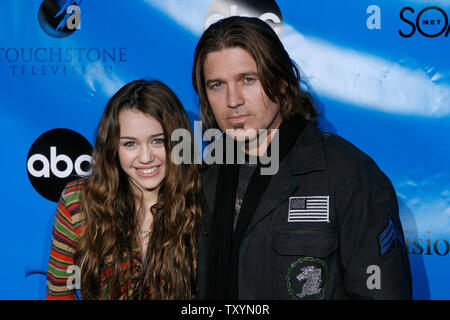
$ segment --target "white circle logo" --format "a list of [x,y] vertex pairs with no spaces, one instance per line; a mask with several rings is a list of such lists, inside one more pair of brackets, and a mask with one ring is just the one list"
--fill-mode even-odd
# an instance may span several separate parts
[[56,202],[58,201],[62,191],[66,184],[79,177],[87,176],[91,174],[92,152],[92,146],[83,136],[74,131],[67,129],[54,129],[44,133],[34,142],[29,151],[27,158],[27,172],[31,183],[38,193],[47,199]]

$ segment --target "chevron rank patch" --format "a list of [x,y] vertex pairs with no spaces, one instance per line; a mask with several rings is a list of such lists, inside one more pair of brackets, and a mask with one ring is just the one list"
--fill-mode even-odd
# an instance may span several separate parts
[[406,250],[406,246],[403,239],[401,232],[395,224],[390,216],[389,217],[388,222],[385,228],[378,237],[378,243],[380,252],[382,256],[387,253],[394,243],[396,243],[404,250]]
[[290,197],[289,201],[288,222],[329,222],[329,196],[305,196],[301,197]]

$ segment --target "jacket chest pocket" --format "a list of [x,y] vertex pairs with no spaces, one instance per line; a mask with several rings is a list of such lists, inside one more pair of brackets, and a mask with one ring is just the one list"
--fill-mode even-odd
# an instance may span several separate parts
[[273,299],[323,299],[326,295],[329,279],[329,272],[330,258],[334,253],[338,247],[338,237],[337,232],[331,231],[313,231],[287,230],[275,229],[273,235],[272,242],[273,256],[272,263]]

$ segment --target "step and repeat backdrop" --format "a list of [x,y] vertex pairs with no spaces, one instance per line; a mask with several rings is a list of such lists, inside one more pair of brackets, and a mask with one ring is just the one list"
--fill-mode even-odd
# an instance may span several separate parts
[[54,215],[61,190],[75,175],[88,173],[96,127],[108,99],[125,83],[139,78],[158,79],[168,84],[180,98],[192,122],[198,119],[198,100],[191,84],[191,72],[194,48],[204,28],[221,18],[233,15],[255,16],[270,23],[301,70],[303,87],[313,95],[321,113],[320,125],[322,129],[343,136],[372,157],[392,180],[398,196],[401,217],[412,270],[414,299],[450,299],[450,152],[448,138],[450,131],[450,1],[362,0],[335,1],[247,0],[5,0],[0,2],[0,94],[1,168],[4,181],[1,185],[0,280],[0,299],[44,299],[46,289],[46,274]]

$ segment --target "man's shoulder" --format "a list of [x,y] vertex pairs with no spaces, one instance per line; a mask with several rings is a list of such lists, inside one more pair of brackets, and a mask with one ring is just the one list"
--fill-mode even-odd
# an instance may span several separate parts
[[199,166],[199,171],[202,178],[207,177],[219,171],[220,165],[215,163],[211,164],[208,164],[204,163]]
[[[199,169],[201,178],[202,187],[204,192],[206,193],[211,192],[210,188],[216,189],[215,188],[219,179],[219,173],[221,165],[217,164],[213,163],[215,164],[202,164]],[[208,192],[205,190],[209,190]]]
[[333,168],[344,174],[348,174],[358,172],[368,167],[372,167],[378,169],[378,167],[373,159],[366,153],[349,141],[342,137],[332,133],[321,133],[326,159],[327,165],[330,169]]
[[327,161],[328,167],[335,171],[339,175],[359,176],[359,178],[364,177],[377,184],[381,188],[386,187],[391,188],[392,184],[390,180],[376,162],[370,156],[347,140],[335,134],[326,133],[322,135],[327,156]]
[[326,151],[337,161],[341,161],[346,160],[351,162],[357,165],[369,162],[373,162],[373,159],[367,154],[359,148],[349,141],[342,137],[338,135],[331,133],[325,133],[327,132],[321,134],[323,139],[323,143]]

